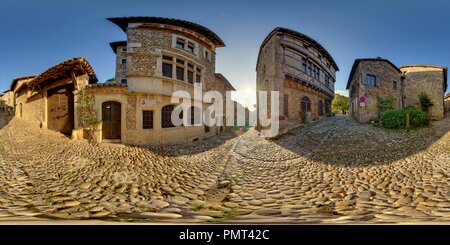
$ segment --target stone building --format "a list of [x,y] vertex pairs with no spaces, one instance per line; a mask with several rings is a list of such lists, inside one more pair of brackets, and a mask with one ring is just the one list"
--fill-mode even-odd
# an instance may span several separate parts
[[443,67],[427,65],[415,65],[403,66],[399,68],[388,60],[380,58],[355,59],[346,87],[349,91],[350,107],[351,115],[359,122],[363,123],[379,121],[378,98],[380,97],[385,99],[391,96],[394,100],[392,106],[394,108],[402,108],[412,105],[420,108],[419,95],[423,93],[427,94],[434,104],[429,110],[429,115],[431,119],[441,119],[444,117],[443,96],[447,86],[447,68]]
[[404,75],[403,90],[403,97],[405,105],[411,105],[420,108],[420,104],[419,97],[421,93],[425,93],[431,100],[433,104],[428,110],[429,119],[439,120],[444,118],[444,106],[443,102],[444,94],[447,88],[447,67],[428,65],[407,65],[405,66],[401,66],[400,69]]
[[[88,91],[95,96],[95,105],[102,121],[102,130],[97,140],[104,141],[119,141],[123,143],[137,145],[160,144],[174,143],[189,140],[195,140],[214,135],[225,129],[217,127],[197,126],[182,126],[176,127],[172,124],[170,116],[176,105],[171,102],[172,93],[178,90],[187,91],[194,98],[193,94],[196,83],[201,83],[202,93],[213,90],[234,90],[227,80],[221,75],[215,73],[215,60],[216,48],[225,46],[224,42],[212,31],[198,24],[182,20],[153,17],[125,17],[107,19],[119,27],[125,32],[127,37],[126,41],[114,42],[110,45],[116,55],[116,84],[103,85],[103,84],[89,86]],[[191,123],[199,124],[193,121],[193,116],[204,111],[210,104],[200,102],[201,108],[192,106],[188,113],[191,119]]]
[[12,110],[14,107],[14,95],[9,89],[5,91],[0,95],[0,112],[4,112],[10,110]]
[[50,68],[36,76],[21,77],[13,80],[10,89],[15,111],[15,117],[23,118],[43,128],[60,132],[75,138],[83,138],[83,129],[79,127],[77,111],[79,110],[80,105],[76,104],[76,99],[78,91],[90,84],[98,82],[96,76],[91,66],[83,57],[68,60]]
[[[393,108],[402,108],[401,92],[402,72],[396,66],[386,59],[375,58],[373,59],[358,59],[354,62],[346,88],[349,90],[350,108],[351,115],[358,121],[364,123],[372,121],[378,121],[379,119],[377,103],[377,97],[385,98],[390,97],[394,97]],[[364,97],[365,100],[362,105],[359,101],[359,97]]]
[[444,107],[446,112],[449,112],[450,110],[450,93],[449,93],[445,96],[444,101]]
[[303,115],[306,115],[308,120],[314,120],[331,114],[331,102],[334,97],[335,78],[336,73],[339,69],[336,63],[330,54],[323,46],[313,39],[306,35],[290,29],[278,27],[273,30],[265,39],[260,47],[256,69],[257,75],[257,92],[262,91],[279,91],[280,134],[296,126],[302,121]]

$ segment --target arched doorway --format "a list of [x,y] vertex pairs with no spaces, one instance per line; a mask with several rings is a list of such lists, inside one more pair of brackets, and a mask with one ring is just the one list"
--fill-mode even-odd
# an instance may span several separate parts
[[109,101],[102,103],[102,138],[105,139],[121,139],[121,104],[118,102],[112,101]]
[[323,102],[320,100],[319,99],[318,106],[318,114],[319,116],[323,116]]

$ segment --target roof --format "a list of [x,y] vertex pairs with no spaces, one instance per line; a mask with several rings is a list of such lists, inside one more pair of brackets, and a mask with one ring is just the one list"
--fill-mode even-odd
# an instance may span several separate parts
[[441,69],[443,70],[444,82],[443,80],[444,85],[444,89],[443,87],[444,92],[444,94],[447,89],[448,85],[448,68],[444,66],[431,65],[427,64],[417,64],[413,65],[404,65],[400,67],[400,69],[407,68],[417,67],[421,67],[436,68]]
[[124,88],[128,87],[127,84],[115,83],[99,83],[95,84],[91,84],[86,87],[91,88],[108,87],[124,87]]
[[87,74],[91,77],[89,83],[94,83],[98,81],[97,77],[88,61],[83,57],[78,57],[80,58],[75,58],[67,60],[46,70],[37,76],[32,80],[29,83],[33,85],[37,85],[45,81],[52,81],[67,76],[71,73],[68,72],[73,72],[76,76],[79,75]]
[[278,33],[288,34],[304,40],[309,43],[311,47],[315,48],[317,50],[326,58],[327,58],[330,63],[336,70],[337,71],[339,71],[339,68],[337,64],[330,54],[322,45],[312,38],[302,33],[286,28],[281,27],[277,27],[266,37],[260,47],[259,54],[260,54],[262,49],[271,37]]
[[112,42],[110,43],[110,47],[111,47],[114,53],[116,53],[118,47],[121,46],[127,46],[127,41],[115,41],[117,42]]
[[110,21],[117,25],[125,32],[126,32],[129,23],[151,23],[171,25],[180,27],[188,29],[196,32],[202,35],[208,39],[218,47],[224,47],[225,45],[221,38],[216,34],[209,29],[201,25],[188,21],[171,18],[155,17],[144,17],[141,16],[137,17],[124,17],[106,18]]
[[36,76],[24,76],[22,77],[18,77],[14,78],[11,84],[10,89],[12,91],[14,91],[15,86],[17,85],[18,81],[28,79],[34,78]]
[[361,59],[356,59],[352,67],[351,71],[346,87],[347,91],[349,89],[350,85],[351,82],[358,66],[360,62],[369,61],[385,62],[392,66],[394,69],[400,73],[402,73],[400,69],[395,65],[393,63],[386,59],[378,58],[359,58]]
[[235,91],[236,91],[236,90],[226,78],[220,73],[215,73],[216,78],[220,79],[221,80],[225,83],[226,86],[231,87],[232,90]]
[[448,95],[445,95],[444,99],[450,98],[450,92],[448,93],[446,94]]

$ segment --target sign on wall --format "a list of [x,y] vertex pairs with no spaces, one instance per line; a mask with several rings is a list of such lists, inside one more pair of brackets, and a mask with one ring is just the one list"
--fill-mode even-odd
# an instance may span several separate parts
[[145,99],[141,99],[141,105],[144,106],[152,106],[156,104],[156,103],[155,99],[143,98]]
[[360,96],[362,97],[359,97],[359,101],[362,103],[366,102],[366,98],[364,96]]

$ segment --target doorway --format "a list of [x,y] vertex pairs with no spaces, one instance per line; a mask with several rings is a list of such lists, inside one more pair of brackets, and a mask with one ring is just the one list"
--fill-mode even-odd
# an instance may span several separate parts
[[113,101],[110,101],[102,103],[102,138],[105,139],[121,139],[121,104],[118,102]]

